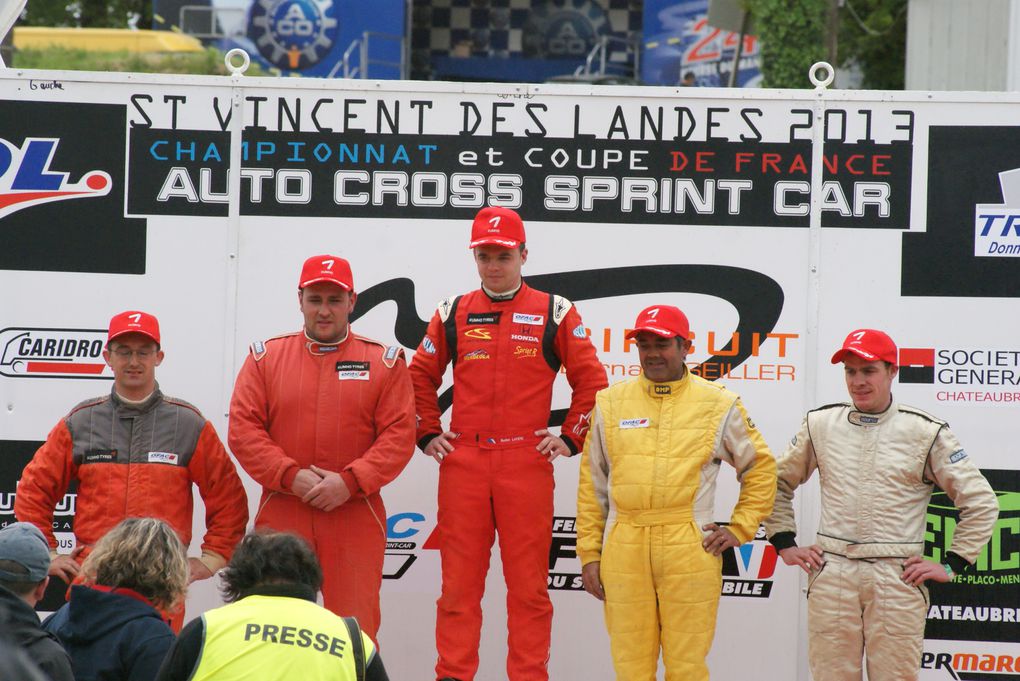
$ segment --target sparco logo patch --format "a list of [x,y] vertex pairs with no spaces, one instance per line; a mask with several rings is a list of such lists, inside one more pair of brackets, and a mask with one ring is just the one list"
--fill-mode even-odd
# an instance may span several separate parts
[[107,330],[95,329],[20,328],[7,328],[0,331],[0,375],[11,377],[40,378],[70,378],[109,379],[113,376],[102,356]]
[[632,418],[630,419],[624,419],[619,422],[619,428],[624,429],[647,428],[650,424],[650,418]]
[[336,362],[336,369],[339,380],[358,380],[367,381],[370,377],[370,362],[344,361]]
[[26,138],[20,148],[0,138],[0,218],[28,207],[56,201],[104,196],[110,193],[112,181],[108,173],[98,170],[88,172],[76,182],[69,182],[69,173],[50,170],[50,165],[60,140],[55,138]]

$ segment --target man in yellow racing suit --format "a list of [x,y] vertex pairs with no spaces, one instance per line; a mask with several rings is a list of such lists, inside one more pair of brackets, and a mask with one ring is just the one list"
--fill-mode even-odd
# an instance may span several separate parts
[[[677,307],[659,305],[643,310],[628,337],[636,337],[643,375],[597,392],[590,432],[585,444],[578,495],[577,551],[582,563],[585,590],[603,601],[616,676],[623,681],[655,681],[660,645],[668,681],[703,681],[709,679],[705,658],[711,647],[720,592],[722,550],[750,541],[772,506],[775,490],[775,460],[735,393],[691,374],[684,363],[691,346],[688,319]],[[735,467],[742,490],[728,526],[713,523],[716,480],[722,460]]]

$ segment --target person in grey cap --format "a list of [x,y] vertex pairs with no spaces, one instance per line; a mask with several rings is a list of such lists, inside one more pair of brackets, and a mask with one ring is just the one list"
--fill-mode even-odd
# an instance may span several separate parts
[[42,629],[34,607],[43,596],[49,580],[50,551],[48,543],[40,530],[30,523],[17,522],[0,529],[0,629],[14,645],[19,646],[51,681],[73,681],[70,658],[55,637]]

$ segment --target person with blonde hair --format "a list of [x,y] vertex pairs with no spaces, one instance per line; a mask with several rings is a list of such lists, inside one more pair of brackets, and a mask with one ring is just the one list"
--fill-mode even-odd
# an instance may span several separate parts
[[172,528],[165,522],[152,518],[128,518],[117,525],[100,539],[82,565],[82,583],[71,586],[70,600],[42,624],[45,629],[56,635],[70,655],[76,681],[109,680],[148,681],[154,678],[166,653],[176,639],[165,617],[181,608],[188,584],[189,568],[185,548]]

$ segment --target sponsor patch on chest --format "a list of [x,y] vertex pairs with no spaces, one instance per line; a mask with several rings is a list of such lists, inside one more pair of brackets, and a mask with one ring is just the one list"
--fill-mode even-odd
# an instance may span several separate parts
[[109,463],[115,462],[117,458],[118,450],[114,449],[103,450],[97,449],[84,452],[82,459],[82,464]]
[[469,325],[495,325],[499,323],[501,312],[490,312],[486,313],[469,313],[465,322]]
[[544,315],[538,315],[522,313],[514,313],[512,320],[514,324],[535,325],[540,325],[544,323]]
[[880,420],[880,416],[871,415],[861,412],[853,411],[848,414],[848,422],[861,426],[870,426],[878,424]]
[[178,465],[180,459],[178,454],[169,452],[151,451],[147,455],[147,459],[149,463],[160,463],[172,465]]
[[633,418],[620,420],[619,426],[620,430],[627,429],[646,428],[650,427],[650,418],[644,417],[646,418]]
[[360,380],[365,381],[369,380],[370,374],[370,362],[346,361],[340,361],[336,363],[336,369],[339,380]]

